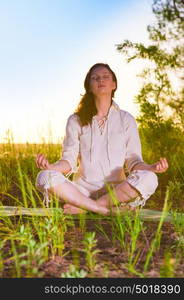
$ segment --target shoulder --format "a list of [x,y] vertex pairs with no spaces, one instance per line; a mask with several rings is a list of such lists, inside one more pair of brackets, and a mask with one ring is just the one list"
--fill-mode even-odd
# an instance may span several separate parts
[[122,119],[126,122],[136,122],[135,118],[132,114],[125,110],[121,109],[120,108],[120,112]]
[[138,126],[135,118],[132,114],[127,111],[123,110],[120,110],[121,117],[124,129],[128,132],[130,130],[136,131],[137,133]]
[[74,113],[75,114],[72,114],[68,117],[67,122],[67,127],[69,128],[76,129],[80,131],[81,129],[81,128],[78,115]]
[[70,115],[67,120],[68,123],[79,124],[79,118],[77,114],[75,113],[74,113]]
[[112,105],[114,109],[115,114],[113,115],[115,116],[119,115],[117,114],[119,111],[122,120],[124,121],[131,120],[135,120],[135,119],[132,114],[125,110],[121,109],[119,105],[113,100],[113,105]]

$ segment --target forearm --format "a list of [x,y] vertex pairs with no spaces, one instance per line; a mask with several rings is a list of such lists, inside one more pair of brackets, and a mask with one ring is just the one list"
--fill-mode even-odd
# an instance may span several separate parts
[[151,171],[151,169],[152,165],[147,164],[143,162],[139,162],[141,163],[138,163],[133,167],[131,171],[138,170],[146,170]]
[[52,164],[50,164],[49,169],[52,170],[58,171],[64,174],[66,174],[71,171],[71,167],[68,161],[64,160],[63,161],[62,159]]

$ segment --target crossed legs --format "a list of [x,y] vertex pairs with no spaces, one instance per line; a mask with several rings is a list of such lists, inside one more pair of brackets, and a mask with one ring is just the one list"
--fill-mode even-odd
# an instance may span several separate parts
[[[51,187],[48,191],[52,194],[56,195],[60,200],[65,202],[64,207],[64,212],[74,214],[85,212],[82,209],[105,215],[108,215],[113,208],[113,202],[109,194],[107,193],[96,200],[94,200],[86,196],[77,189],[72,183],[65,181],[64,183]],[[138,196],[138,192],[125,181],[115,186],[114,191],[117,201],[125,203],[128,202],[134,198]]]
[[[113,203],[111,196],[107,193],[94,200],[88,196],[90,194],[85,194],[85,192],[79,190],[72,182],[67,179],[60,173],[56,171],[50,170],[46,170],[40,172],[37,177],[36,181],[36,185],[39,190],[43,192],[48,191],[48,193],[56,195],[60,200],[64,202],[64,213],[79,213],[82,209],[105,215],[111,214],[114,208]],[[158,185],[158,181],[157,177],[154,172],[140,170],[132,173],[132,175],[128,176],[126,180],[113,187],[113,191],[117,200],[121,203],[127,203],[134,200],[138,196],[140,196],[140,192],[144,194],[145,199],[148,199],[155,191]],[[129,206],[123,208],[122,206],[122,210],[129,208]]]
[[[121,203],[128,203],[139,195],[139,192],[133,187],[132,187],[126,180],[121,183],[115,186],[113,192],[116,199]],[[97,199],[97,203],[105,207],[112,207],[113,205],[113,201],[108,192]]]
[[[105,215],[109,215],[109,209],[106,207],[99,204],[94,200],[86,196],[77,189],[72,183],[65,181],[66,182],[57,185],[48,189],[48,191],[56,196],[62,201],[69,204],[71,208],[71,206],[73,206],[77,208],[91,211],[97,213]],[[82,212],[79,210],[77,211],[74,207],[75,212],[77,213]]]

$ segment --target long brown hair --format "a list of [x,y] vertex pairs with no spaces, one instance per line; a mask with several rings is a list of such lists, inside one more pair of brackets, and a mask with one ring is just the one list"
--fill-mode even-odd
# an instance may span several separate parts
[[90,87],[90,79],[92,71],[96,68],[101,66],[106,68],[111,72],[113,80],[116,84],[116,88],[112,91],[111,98],[111,103],[112,105],[112,100],[114,96],[114,94],[117,88],[117,79],[115,74],[111,69],[109,65],[104,63],[97,63],[91,67],[88,72],[85,79],[84,83],[85,93],[82,97],[80,101],[76,110],[75,109],[75,114],[78,115],[80,122],[81,126],[84,126],[90,124],[92,120],[93,116],[95,116],[97,113],[97,109],[95,104],[93,92],[92,94],[89,89]]

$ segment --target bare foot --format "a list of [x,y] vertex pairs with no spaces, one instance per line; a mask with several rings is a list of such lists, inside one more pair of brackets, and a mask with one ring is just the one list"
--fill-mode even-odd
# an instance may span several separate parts
[[116,207],[112,207],[111,210],[110,215],[115,216],[122,213],[129,211],[134,211],[137,209],[133,207],[131,207],[128,205],[124,205],[122,206]]
[[64,214],[82,214],[86,213],[86,211],[82,209],[69,204],[64,204],[63,206]]

